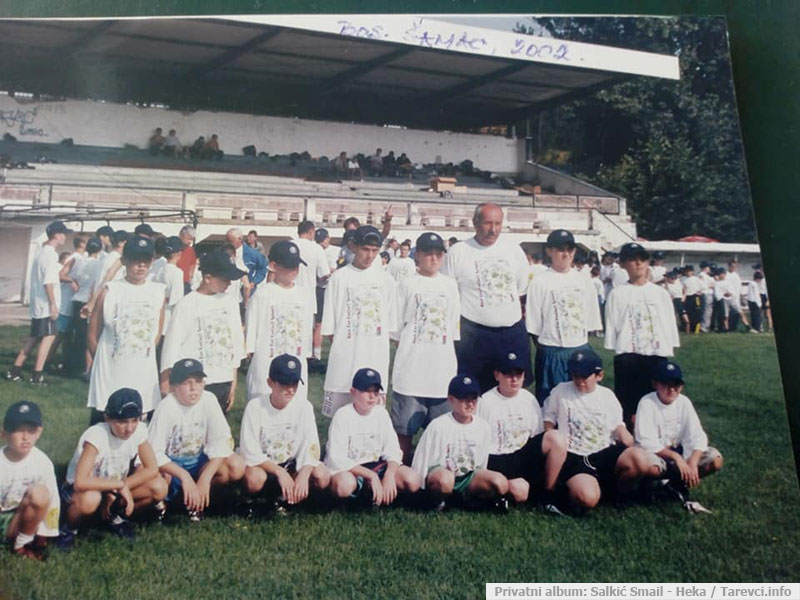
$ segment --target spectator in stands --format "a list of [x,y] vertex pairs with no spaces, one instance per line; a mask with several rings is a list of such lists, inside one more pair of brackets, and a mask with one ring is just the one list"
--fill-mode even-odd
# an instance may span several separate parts
[[148,142],[148,150],[152,155],[156,155],[162,152],[165,143],[165,139],[162,133],[162,128],[159,127],[154,130],[153,134],[149,137]]
[[397,176],[406,176],[411,177],[413,173],[414,168],[412,163],[405,153],[402,153],[397,160],[396,165]]
[[258,239],[258,235],[256,230],[250,230],[247,235],[247,245],[255,249],[263,255],[267,256],[265,250],[263,243]]
[[388,176],[396,176],[396,166],[397,160],[395,156],[394,151],[390,151],[383,159],[383,175]]
[[171,129],[165,139],[162,151],[165,156],[182,157],[185,155],[185,149],[178,139],[175,129]]
[[189,156],[194,159],[203,158],[203,154],[206,144],[205,138],[201,134],[195,141],[189,149]]
[[191,290],[191,284],[197,264],[197,256],[194,246],[196,235],[195,229],[191,225],[186,225],[179,232],[179,237],[184,247],[178,260],[177,265],[183,272],[184,290],[184,294],[188,294]]
[[456,280],[461,298],[461,340],[456,346],[459,373],[471,373],[478,378],[482,393],[495,386],[494,370],[501,357],[513,353],[522,358],[526,365],[524,386],[530,385],[532,378],[529,340],[521,310],[520,298],[526,291],[528,284],[528,262],[519,244],[500,240],[504,217],[502,208],[492,202],[477,205],[473,217],[475,236],[450,248],[442,272]]
[[212,134],[210,139],[206,143],[202,153],[202,158],[206,159],[221,160],[224,153],[220,149],[217,134]]
[[383,168],[383,157],[381,156],[382,152],[382,148],[377,148],[375,154],[370,156],[368,160],[369,173],[373,176],[377,176],[381,175]]

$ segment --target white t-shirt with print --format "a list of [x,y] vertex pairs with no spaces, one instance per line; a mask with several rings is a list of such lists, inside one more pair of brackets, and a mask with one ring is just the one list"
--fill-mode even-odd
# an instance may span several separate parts
[[312,354],[312,336],[314,320],[307,291],[295,285],[291,288],[286,289],[273,282],[260,285],[248,303],[246,321],[245,352],[253,354],[247,374],[247,399],[270,394],[267,382],[270,363],[274,357],[285,353],[298,357],[302,370],[301,375],[302,381],[298,387],[297,396],[303,399],[307,396],[308,375],[306,358]]
[[318,278],[323,278],[330,275],[330,267],[328,263],[328,259],[323,248],[314,241],[303,238],[296,238],[291,240],[298,246],[301,258],[308,264],[306,265],[300,264],[298,275],[294,283],[303,290],[304,290],[309,300],[309,305],[313,310],[312,315],[317,313],[316,294],[316,290]]
[[50,305],[45,285],[52,284],[56,309],[61,307],[61,289],[59,276],[62,265],[58,261],[58,256],[53,246],[45,243],[34,259],[31,270],[30,297],[29,312],[32,319],[50,318]]
[[143,422],[139,422],[133,434],[126,440],[116,437],[112,432],[108,423],[103,422],[91,426],[81,435],[67,470],[66,479],[69,484],[74,484],[77,466],[86,442],[90,444],[98,451],[90,476],[116,481],[122,481],[127,478],[131,462],[138,454],[138,449],[140,445],[147,442],[148,435],[147,427]]
[[387,272],[395,281],[399,282],[415,274],[416,272],[416,264],[413,258],[407,257],[396,257],[390,261],[387,267]]
[[652,283],[648,282],[643,285],[627,284],[614,289],[607,299],[606,312],[605,349],[615,350],[615,354],[632,353],[649,356],[659,356],[668,357],[673,355],[673,349],[680,346],[673,304],[666,290]]
[[332,474],[349,470],[355,466],[380,460],[392,461],[398,463],[402,463],[402,454],[397,436],[388,413],[384,407],[379,405],[374,406],[368,415],[362,415],[357,412],[352,402],[340,408],[334,415],[329,426],[325,463]]
[[477,470],[486,468],[492,440],[489,424],[479,416],[475,415],[470,423],[463,424],[458,422],[450,412],[436,418],[428,425],[416,447],[411,468],[421,476],[423,490],[425,486],[425,480],[429,473],[438,468],[444,468],[454,473],[457,478]]
[[233,451],[233,440],[230,428],[215,395],[205,390],[196,404],[189,406],[182,404],[171,392],[160,402],[152,417],[149,427],[148,438],[160,467],[176,459],[192,459],[205,452],[209,459],[228,457]]
[[396,351],[392,375],[392,386],[394,391],[410,396],[434,398],[445,398],[450,380],[458,373],[454,342],[460,340],[459,329],[460,315],[458,290],[454,280],[441,274],[429,277],[416,273],[401,281],[397,287],[396,300],[396,311],[399,328],[399,344]]
[[675,448],[681,445],[683,458],[688,459],[695,450],[706,451],[708,447],[708,439],[693,405],[687,396],[680,394],[671,404],[665,404],[659,400],[656,392],[652,392],[642,397],[637,408],[634,432],[636,443],[647,451],[656,453],[666,448]]
[[572,381],[559,383],[551,392],[544,405],[544,421],[552,423],[567,437],[569,452],[584,456],[592,454],[612,445],[615,441],[614,432],[620,425],[624,425],[622,407],[612,390],[598,384],[592,393],[581,394]]
[[541,409],[535,397],[525,389],[521,389],[515,397],[507,397],[501,394],[497,385],[480,396],[477,407],[477,415],[489,423],[491,434],[490,454],[511,454],[520,449],[527,443],[529,438],[536,436],[543,431],[543,423]]
[[382,269],[359,269],[351,264],[338,270],[332,275],[326,291],[321,328],[322,335],[333,335],[323,389],[328,392],[349,392],[354,374],[359,368],[371,368],[379,372],[383,382],[388,382],[389,368],[389,334],[396,329],[394,301],[395,283]]
[[267,395],[255,397],[248,402],[242,418],[240,437],[240,451],[245,460],[247,466],[256,466],[268,461],[278,464],[294,459],[297,471],[308,465],[314,467],[320,464],[320,447],[313,407],[307,400],[295,396],[284,409],[276,409],[269,400],[269,390]]
[[526,304],[526,326],[529,333],[538,336],[539,344],[564,348],[576,347],[588,343],[588,332],[602,329],[602,324],[596,291],[593,282],[574,270],[563,273],[550,269],[533,280],[528,288]]
[[16,510],[30,487],[36,485],[43,485],[47,488],[50,497],[45,517],[38,527],[35,533],[40,536],[53,537],[58,536],[58,530],[60,510],[60,498],[53,463],[45,453],[36,447],[31,448],[27,455],[19,461],[10,461],[5,453],[6,445],[0,449],[0,512]]
[[459,289],[462,316],[471,321],[490,327],[510,326],[521,320],[521,308],[519,299],[526,291],[528,284],[528,263],[523,250],[516,243],[499,240],[490,246],[482,246],[473,237],[452,246],[449,250],[441,272],[455,279]]
[[161,371],[170,369],[178,359],[193,358],[200,361],[207,376],[206,384],[226,382],[232,381],[234,374],[244,356],[244,336],[241,323],[238,301],[232,296],[225,293],[210,295],[193,292],[187,295],[174,307],[169,328],[164,339],[161,358]]

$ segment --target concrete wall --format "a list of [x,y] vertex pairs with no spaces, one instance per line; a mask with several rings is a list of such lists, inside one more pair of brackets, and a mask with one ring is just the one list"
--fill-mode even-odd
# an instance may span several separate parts
[[332,158],[342,152],[372,154],[377,146],[383,148],[384,154],[393,149],[398,157],[404,151],[413,162],[433,163],[439,156],[444,163],[471,160],[477,168],[502,173],[516,173],[519,167],[520,148],[517,140],[494,136],[443,132],[220,112],[198,111],[190,113],[156,108],[147,108],[102,102],[80,101],[25,102],[6,96],[0,96],[0,135],[7,132],[21,141],[56,143],[65,138],[73,138],[75,144],[116,147],[131,144],[144,148],[148,138],[156,127],[161,127],[165,133],[174,128],[183,144],[189,145],[200,135],[219,134],[220,148],[228,154],[240,155],[243,147],[253,144],[257,149],[273,155],[307,151],[313,156],[326,156]]
[[23,282],[28,264],[28,251],[31,234],[31,226],[8,223],[0,223],[0,266],[0,302],[15,302],[20,301],[23,287]]
[[555,194],[564,195],[612,196],[617,196],[615,194],[566,174],[536,163],[528,162],[521,166],[520,173],[522,178],[527,181],[532,181],[536,180],[543,189],[553,189]]

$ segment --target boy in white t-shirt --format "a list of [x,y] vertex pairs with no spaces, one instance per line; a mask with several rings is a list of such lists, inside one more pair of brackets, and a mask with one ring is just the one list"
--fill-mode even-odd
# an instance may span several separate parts
[[416,270],[415,260],[410,258],[411,244],[409,240],[405,240],[399,247],[399,255],[389,262],[387,269],[388,274],[398,283],[414,274]]
[[450,411],[450,405],[447,400],[447,387],[458,369],[454,344],[459,338],[460,305],[457,286],[454,280],[439,273],[445,251],[444,240],[437,233],[427,232],[417,238],[415,258],[419,271],[399,282],[396,295],[396,313],[399,330],[392,337],[399,340],[392,373],[393,394],[390,415],[404,455],[404,464],[411,464],[412,440],[419,429],[425,427],[438,416]]
[[717,449],[708,445],[708,438],[690,399],[683,394],[684,382],[682,371],[679,365],[673,362],[666,362],[657,366],[651,375],[655,391],[644,396],[640,401],[637,409],[634,433],[637,445],[647,452],[650,468],[649,475],[658,478],[669,478],[671,484],[687,499],[688,489],[698,486],[701,478],[719,471],[723,465],[723,457]]
[[534,362],[535,396],[542,404],[554,386],[569,379],[567,364],[570,355],[578,349],[588,349],[588,332],[603,329],[594,286],[591,279],[572,269],[576,251],[575,239],[570,231],[558,229],[549,233],[546,244],[546,251],[551,261],[551,268],[534,279],[528,287],[525,318],[527,331],[533,338],[536,351]]
[[[66,547],[72,544],[79,525],[94,515],[99,515],[100,520],[107,523],[113,533],[131,541],[135,538],[133,528],[127,519],[136,510],[158,503],[167,495],[167,485],[158,475],[158,468],[155,456],[147,438],[147,427],[142,421],[142,398],[137,390],[122,387],[111,394],[105,406],[104,422],[91,425],[81,436],[67,470],[66,480],[61,489],[61,500],[64,506],[65,522],[59,533],[61,546]],[[133,469],[134,462],[142,463]]]
[[251,298],[247,307],[245,349],[250,359],[247,375],[247,399],[268,395],[267,377],[270,363],[277,355],[288,354],[299,357],[302,366],[303,376],[297,391],[299,398],[307,398],[307,359],[312,353],[313,309],[308,291],[297,284],[300,266],[304,264],[299,246],[287,239],[273,243],[269,250],[269,260],[270,282],[259,287]]
[[201,362],[207,373],[205,390],[214,394],[224,412],[228,412],[234,404],[238,369],[244,354],[244,340],[238,298],[226,292],[232,281],[238,281],[248,273],[236,267],[235,258],[229,255],[222,249],[215,249],[199,259],[202,282],[197,290],[186,295],[174,308],[169,328],[164,338],[161,357],[161,393],[166,396],[171,366],[182,358],[192,358]]
[[357,228],[352,237],[354,257],[352,262],[333,273],[326,290],[321,335],[333,336],[330,348],[324,386],[323,416],[331,417],[342,406],[350,402],[351,374],[363,367],[370,365],[385,379],[389,376],[389,333],[396,330],[394,302],[395,283],[381,268],[371,268],[383,241],[376,228],[367,225]]
[[229,426],[221,409],[213,394],[205,391],[203,366],[199,361],[187,358],[178,360],[170,371],[170,393],[161,402],[152,417],[148,435],[161,475],[169,486],[167,502],[175,503],[182,501],[192,522],[201,521],[205,509],[211,505],[211,488],[219,488],[240,481],[244,473],[244,459],[233,451],[233,440]]
[[509,495],[517,503],[526,502],[532,488],[545,511],[557,515],[561,514],[555,503],[555,492],[559,474],[567,454],[566,438],[562,432],[544,430],[541,408],[535,397],[522,387],[525,369],[524,358],[512,352],[504,356],[496,367],[494,373],[498,385],[484,393],[479,400],[477,412],[480,417],[489,423],[492,434],[488,468],[503,474],[509,480]]
[[334,415],[329,427],[325,463],[332,475],[330,486],[333,496],[340,499],[360,497],[374,505],[392,504],[400,492],[413,493],[419,490],[422,478],[409,467],[402,464],[402,453],[388,413],[384,407],[380,405],[382,386],[380,373],[376,369],[362,368],[357,371],[352,380],[351,395],[352,401],[338,410]]
[[544,426],[549,432],[556,428],[566,436],[568,452],[561,474],[572,505],[579,510],[592,509],[600,500],[602,494],[631,491],[641,477],[648,473],[649,466],[646,455],[641,449],[633,447],[634,439],[624,425],[622,407],[612,391],[599,385],[603,378],[602,359],[592,350],[575,352],[568,363],[572,381],[560,384],[554,388],[544,406]]
[[20,401],[11,405],[6,411],[3,423],[2,437],[6,444],[0,450],[0,533],[6,541],[10,543],[12,552],[23,557],[43,560],[44,538],[57,536],[60,507],[60,502],[53,464],[44,452],[35,447],[42,432],[42,421],[40,409],[34,402]]
[[166,302],[163,332],[167,331],[171,317],[177,303],[184,297],[183,272],[177,265],[183,248],[183,244],[178,236],[171,236],[165,239],[162,249],[162,257],[165,261],[164,265],[156,271],[151,270],[153,280],[165,285]]
[[427,489],[432,496],[441,501],[438,507],[443,508],[444,498],[450,499],[454,493],[459,498],[473,497],[478,499],[495,501],[498,508],[502,510],[507,508],[508,480],[501,473],[487,469],[491,439],[491,431],[487,422],[475,414],[480,390],[477,380],[470,375],[458,374],[449,382],[447,398],[453,410],[434,419],[424,432],[416,448],[412,468],[421,478],[422,488]]
[[269,393],[251,399],[247,405],[242,420],[240,436],[240,450],[246,465],[244,480],[245,492],[252,497],[265,491],[273,500],[279,496],[278,505],[300,503],[308,497],[311,490],[318,492],[327,488],[330,482],[330,472],[320,461],[320,448],[313,407],[307,399],[297,397],[298,384],[302,381],[301,358],[287,354],[280,354],[271,360],[267,382]]
[[680,344],[672,303],[665,289],[648,281],[649,254],[645,248],[636,242],[623,244],[620,253],[620,262],[628,275],[630,281],[613,289],[607,299],[606,314],[605,348],[614,350],[614,392],[622,406],[625,420],[631,428],[639,398],[653,390],[649,375],[656,364],[666,361]]
[[30,334],[6,375],[7,380],[19,382],[22,378],[22,368],[29,354],[38,343],[39,345],[30,382],[38,384],[44,383],[43,369],[56,335],[56,323],[59,315],[61,289],[59,276],[61,268],[56,249],[64,243],[69,230],[62,221],[54,221],[46,227],[47,240],[33,261],[31,272],[30,299],[29,307],[31,320]]

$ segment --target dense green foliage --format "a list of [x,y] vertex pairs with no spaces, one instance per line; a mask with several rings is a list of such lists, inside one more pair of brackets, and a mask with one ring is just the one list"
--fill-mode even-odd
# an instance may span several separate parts
[[574,18],[544,18],[538,20],[554,37],[679,56],[681,81],[635,76],[591,96],[541,112],[535,149],[538,159],[546,163],[552,156],[569,156],[564,163],[554,165],[628,198],[628,207],[638,226],[640,235],[648,239],[675,239],[695,233],[728,242],[755,242],[755,231],[733,89],[725,22],[723,18]]

